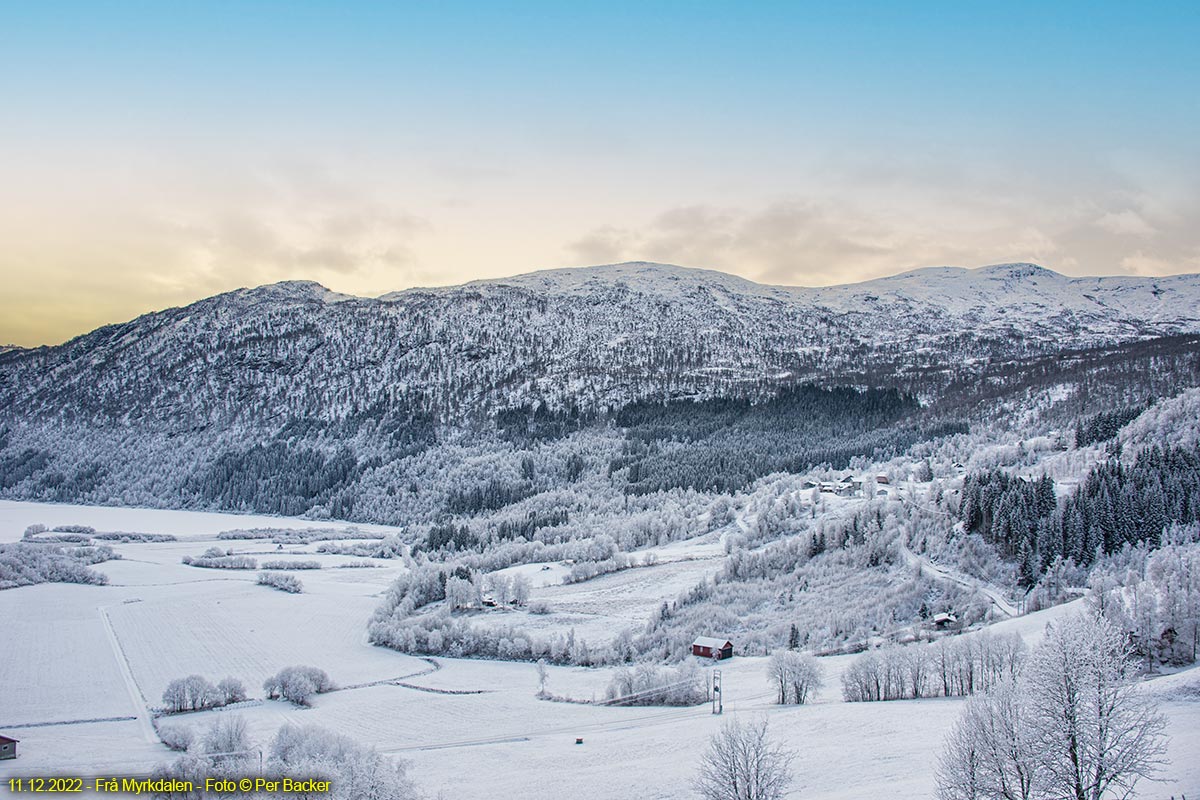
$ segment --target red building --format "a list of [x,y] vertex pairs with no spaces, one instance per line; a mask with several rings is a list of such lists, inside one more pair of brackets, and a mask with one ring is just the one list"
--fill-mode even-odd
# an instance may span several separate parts
[[0,735],[0,760],[13,759],[17,757],[16,745],[19,740],[2,735]]
[[701,636],[692,643],[692,655],[700,657],[719,660],[733,657],[733,645],[730,640]]

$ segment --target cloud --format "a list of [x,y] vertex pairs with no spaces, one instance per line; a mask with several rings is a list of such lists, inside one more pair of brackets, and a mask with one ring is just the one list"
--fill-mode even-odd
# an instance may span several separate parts
[[722,269],[767,283],[816,285],[860,281],[922,266],[943,265],[976,266],[1014,261],[1032,261],[1069,274],[1109,274],[1125,272],[1160,275],[1195,270],[1200,234],[1190,222],[1200,197],[1176,194],[1170,204],[1155,200],[1153,191],[1114,179],[1109,190],[1095,192],[1008,184],[1001,174],[958,186],[894,182],[892,173],[887,181],[873,181],[866,191],[833,180],[824,195],[778,198],[757,206],[727,207],[710,203],[674,206],[649,216],[642,225],[599,225],[566,244],[567,251],[589,263],[603,263],[621,260],[646,260]]
[[630,231],[610,226],[605,226],[592,231],[566,246],[569,261],[586,265],[616,263],[625,260],[625,255],[636,247],[634,239],[635,234]]
[[1157,231],[1138,212],[1131,209],[1126,209],[1118,212],[1108,212],[1099,217],[1094,223],[1100,228],[1114,234],[1145,237],[1154,235]]
[[566,245],[568,252],[590,264],[624,260],[648,260],[728,270],[765,282],[800,284],[850,281],[894,271],[899,257],[921,249],[918,239],[878,220],[872,220],[840,208],[802,200],[789,199],[769,203],[757,209],[747,210],[707,205],[690,205],[666,209],[639,229],[600,226]]
[[180,260],[213,282],[236,276],[241,281],[262,282],[302,276],[312,278],[325,274],[345,276],[381,268],[396,269],[411,265],[415,259],[409,243],[429,227],[421,218],[364,208],[348,215],[344,209],[329,212],[311,208],[305,216],[298,219],[271,207],[226,212],[215,219],[200,215],[185,222],[159,220],[158,235],[178,249]]
[[104,187],[110,191],[43,190],[20,205],[11,198],[5,207],[21,213],[0,215],[0,273],[7,285],[0,339],[29,344],[57,341],[95,326],[240,287],[300,278],[316,280],[342,291],[410,285],[422,273],[417,248],[434,230],[423,217],[410,213],[388,192],[374,188],[368,180],[297,163],[242,169],[227,167],[160,175],[139,185]]
[[1121,266],[1124,272],[1141,276],[1161,276],[1183,272],[1200,272],[1200,247],[1198,247],[1188,256],[1168,260],[1138,251],[1121,259]]
[[431,228],[424,219],[395,208],[359,188],[316,170],[297,169],[251,176],[242,190],[247,200],[214,214],[211,204],[177,209],[150,222],[165,245],[177,247],[181,264],[195,280],[214,285],[234,278],[250,284],[300,277],[321,280],[323,276],[346,276],[382,270],[398,270],[415,263],[410,243]]

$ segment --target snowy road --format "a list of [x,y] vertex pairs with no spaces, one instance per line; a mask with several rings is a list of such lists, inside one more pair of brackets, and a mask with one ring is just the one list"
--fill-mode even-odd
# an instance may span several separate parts
[[907,564],[918,566],[922,573],[939,580],[948,581],[983,594],[990,599],[994,607],[1009,618],[1018,616],[1019,612],[1015,605],[1008,600],[1000,590],[984,582],[945,567],[933,564],[927,559],[912,552],[904,542],[900,542],[901,554]]
[[101,618],[106,635],[113,649],[113,655],[116,660],[131,701],[136,711],[136,717],[140,730],[145,741],[155,743],[159,741],[154,729],[147,701],[132,673],[128,659],[108,616],[107,606],[102,606],[97,609]]

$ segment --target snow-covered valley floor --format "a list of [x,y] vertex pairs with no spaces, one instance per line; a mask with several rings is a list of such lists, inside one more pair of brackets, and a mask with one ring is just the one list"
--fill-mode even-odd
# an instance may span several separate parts
[[[319,696],[308,710],[276,701],[248,702],[235,708],[175,716],[171,723],[204,728],[218,715],[241,714],[256,742],[264,747],[282,723],[316,724],[348,735],[411,764],[411,774],[429,795],[451,798],[519,797],[534,800],[601,795],[618,798],[690,798],[701,752],[723,720],[768,714],[773,735],[795,751],[793,798],[933,798],[933,770],[943,738],[962,707],[961,699],[938,699],[855,704],[841,702],[839,678],[854,656],[822,657],[826,686],[808,706],[775,707],[765,659],[737,657],[721,665],[725,689],[724,717],[713,716],[709,708],[618,708],[538,700],[534,664],[437,658],[435,664],[366,643],[366,621],[402,565],[392,560],[367,569],[337,569],[350,557],[315,554],[316,544],[286,548],[322,562],[324,569],[299,572],[306,592],[294,596],[254,584],[256,571],[194,569],[179,562],[213,544],[270,559],[274,546],[264,541],[217,541],[220,530],[260,526],[323,527],[330,523],[185,512],[92,508],[1,502],[0,541],[16,541],[27,524],[89,524],[101,529],[176,534],[187,541],[113,545],[124,558],[96,566],[111,582],[106,586],[47,584],[0,591],[0,733],[20,739],[20,758],[0,763],[0,796],[13,776],[141,774],[172,757],[150,729],[150,714],[170,679],[198,673],[215,682],[228,675],[244,681],[252,697],[262,696],[262,680],[284,666],[307,663],[325,670],[344,689]],[[575,615],[599,631],[631,624],[720,563],[719,541],[661,547],[659,562],[565,587],[547,577],[532,596],[547,599],[565,619]],[[1149,681],[1144,688],[1160,696],[1172,736],[1164,783],[1144,786],[1140,797],[1200,796],[1200,704],[1179,688],[1200,682],[1200,672],[1193,670]],[[547,689],[556,695],[586,699],[602,695],[612,673],[608,669],[550,667]],[[1032,644],[1049,620],[1072,610],[1064,606],[996,624],[996,630],[1016,629]],[[523,567],[537,578],[558,571]]]

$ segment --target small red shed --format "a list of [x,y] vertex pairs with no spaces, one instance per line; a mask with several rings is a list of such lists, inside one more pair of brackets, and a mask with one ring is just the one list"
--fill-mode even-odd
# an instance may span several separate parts
[[11,759],[15,759],[17,755],[16,745],[19,740],[2,735],[0,735],[0,760]]
[[701,636],[696,638],[692,645],[692,655],[700,657],[719,660],[733,657],[733,644],[731,640],[712,637]]

